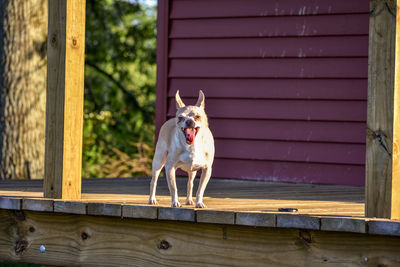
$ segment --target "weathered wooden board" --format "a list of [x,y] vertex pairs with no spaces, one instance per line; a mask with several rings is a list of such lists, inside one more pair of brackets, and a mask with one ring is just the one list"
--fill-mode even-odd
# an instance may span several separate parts
[[[209,224],[195,224],[187,222],[123,219],[115,217],[69,215],[58,213],[0,211],[0,260],[19,261],[50,265],[119,266],[270,266],[362,266],[366,264],[373,266],[396,266],[400,264],[400,237],[393,237],[305,230],[265,228]],[[46,249],[44,253],[40,253],[40,245],[44,245]]]
[[0,209],[16,210],[20,210],[21,208],[21,199],[19,198],[4,198],[0,197]]
[[366,233],[367,231],[367,224],[365,220],[363,219],[350,218],[330,217],[323,217],[325,218],[321,218],[321,230],[328,231],[338,231],[347,232],[362,233]]
[[235,224],[235,213],[232,211],[219,211],[203,209],[199,209],[197,210],[196,211],[196,222],[205,223],[209,223],[228,224]]
[[[396,1],[386,2],[371,0],[370,5],[371,10],[370,21],[369,48],[368,101],[366,156],[366,215],[372,217],[400,219],[400,210],[398,196],[400,189],[398,182],[392,185],[392,182],[398,181],[398,161],[393,162],[394,157],[397,157],[398,148],[393,149],[393,144],[394,130],[398,130],[399,126],[394,125],[394,110],[398,109],[399,102],[394,102],[394,91],[398,90],[395,86],[395,64],[396,60],[395,55],[399,59],[396,47]],[[392,164],[397,169],[393,169],[394,173],[392,173]],[[397,205],[392,205],[393,199]],[[399,134],[395,132],[395,137]]]
[[54,201],[54,212],[58,212],[76,214],[86,214],[87,212],[86,206],[87,207],[86,203],[79,202],[75,201]]

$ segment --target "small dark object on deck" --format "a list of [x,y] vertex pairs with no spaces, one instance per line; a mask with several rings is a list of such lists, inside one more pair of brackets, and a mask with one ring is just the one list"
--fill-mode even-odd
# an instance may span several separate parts
[[170,246],[169,242],[168,242],[164,240],[160,241],[160,242],[158,246],[159,249],[166,250],[170,248]]
[[279,208],[278,211],[281,212],[296,212],[299,210],[296,208]]
[[34,231],[35,233],[35,228],[32,226],[29,227],[29,232],[33,233]]

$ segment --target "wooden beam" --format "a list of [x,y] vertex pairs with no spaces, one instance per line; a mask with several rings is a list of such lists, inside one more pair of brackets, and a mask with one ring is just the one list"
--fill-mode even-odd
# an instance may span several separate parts
[[398,110],[399,101],[394,101],[394,95],[399,98],[398,94],[394,94],[398,85],[395,86],[395,70],[396,54],[398,62],[398,53],[396,53],[396,12],[396,1],[388,1],[370,0],[370,8],[369,57],[368,94],[367,127],[366,154],[366,196],[365,215],[368,217],[375,217],[396,219],[400,219],[400,205],[394,205],[398,200],[400,192],[399,182],[400,166],[397,158],[398,150],[396,146],[398,146],[399,125],[395,110]]
[[59,1],[49,1],[48,37],[47,78],[46,130],[45,176],[44,189],[44,196],[48,198],[81,199],[81,172],[82,150],[83,106],[84,84],[84,55],[85,33],[85,0],[61,0]]
[[[288,228],[284,229],[216,224],[150,220],[95,216],[58,214],[44,212],[0,210],[0,260],[25,262],[61,266],[189,266],[356,266],[365,264],[369,266],[397,266],[400,261],[400,238],[391,236],[292,229]],[[39,252],[43,244],[45,251]]]

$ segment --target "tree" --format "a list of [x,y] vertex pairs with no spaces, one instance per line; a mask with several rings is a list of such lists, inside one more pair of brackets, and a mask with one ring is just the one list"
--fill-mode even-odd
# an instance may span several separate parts
[[86,42],[85,75],[85,105],[83,161],[83,176],[89,177],[148,175],[150,172],[154,138],[155,77],[156,63],[156,9],[140,2],[116,0],[88,0],[86,7]]
[[0,179],[43,178],[44,172],[45,108],[46,74],[47,9],[47,0],[1,0],[0,5]]

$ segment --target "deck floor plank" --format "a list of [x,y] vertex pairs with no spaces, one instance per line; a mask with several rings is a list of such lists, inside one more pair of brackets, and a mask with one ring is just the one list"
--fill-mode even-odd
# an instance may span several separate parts
[[[298,208],[298,214],[343,216],[364,217],[364,188],[347,186],[278,183],[219,179],[212,179],[207,187],[204,200],[209,209],[213,210],[243,212],[277,212],[279,208]],[[82,203],[102,203],[132,205],[147,205],[150,178],[116,178],[114,179],[84,179],[82,189]],[[1,181],[0,186],[0,196],[6,197],[43,198],[43,182],[36,180],[31,181]],[[170,207],[170,199],[167,184],[164,178],[160,178],[157,189],[157,198],[160,207]],[[177,182],[181,203],[185,203],[186,183],[186,178],[178,178]],[[193,206],[183,205],[183,208],[193,208]],[[195,180],[195,191],[198,184],[198,179]]]

